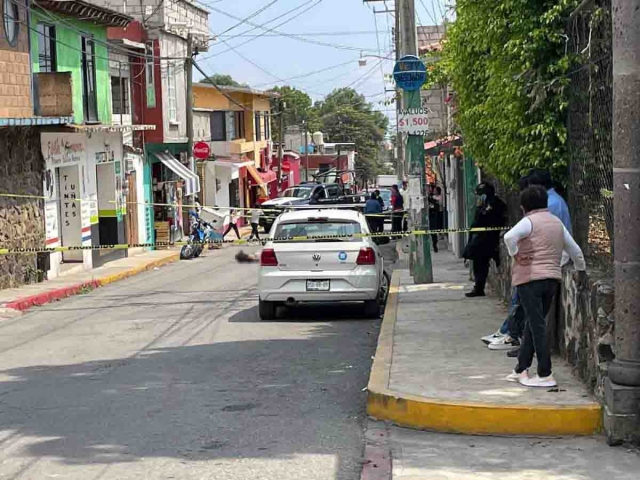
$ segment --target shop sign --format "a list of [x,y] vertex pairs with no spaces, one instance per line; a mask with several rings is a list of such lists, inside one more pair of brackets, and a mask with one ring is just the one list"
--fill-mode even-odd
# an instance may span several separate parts
[[202,159],[207,159],[210,155],[210,148],[208,143],[204,142],[196,142],[193,147],[193,153],[195,158]]
[[428,109],[421,109],[412,109],[400,111],[397,117],[397,128],[399,132],[406,133],[412,135],[418,135],[423,136],[427,134],[429,130],[429,119],[428,115],[429,113]]
[[86,157],[86,149],[84,135],[80,134],[59,134],[41,133],[42,152],[46,162],[53,166],[59,166],[75,164],[85,161]]

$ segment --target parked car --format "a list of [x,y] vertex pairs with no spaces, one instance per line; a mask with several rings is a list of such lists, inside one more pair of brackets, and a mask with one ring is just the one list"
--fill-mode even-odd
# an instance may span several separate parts
[[280,213],[284,211],[290,206],[315,204],[328,200],[338,200],[343,194],[340,184],[328,184],[309,182],[285,189],[279,197],[265,202],[260,205],[265,211],[261,217],[259,223],[267,234],[270,230],[274,221]]
[[[274,319],[278,305],[291,306],[306,302],[363,302],[363,313],[368,317],[379,317],[387,298],[390,280],[384,269],[382,255],[377,245],[389,240],[356,235],[362,233],[370,233],[365,216],[356,210],[346,209],[318,208],[284,213],[277,218],[261,254],[259,274],[259,314],[262,319]],[[306,239],[290,240],[302,236]]]

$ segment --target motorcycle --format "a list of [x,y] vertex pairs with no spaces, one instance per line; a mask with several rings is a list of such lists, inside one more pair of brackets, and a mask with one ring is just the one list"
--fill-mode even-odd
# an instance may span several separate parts
[[182,247],[180,254],[180,259],[187,259],[196,258],[202,253],[205,243],[209,244],[210,248],[217,242],[222,242],[222,235],[216,232],[212,224],[201,219],[197,212],[190,212],[190,216],[193,217],[191,224],[191,229],[187,244]]

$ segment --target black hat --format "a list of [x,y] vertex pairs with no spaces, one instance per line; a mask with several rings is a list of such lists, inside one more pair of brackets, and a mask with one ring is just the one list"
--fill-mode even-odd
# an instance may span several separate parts
[[481,182],[476,188],[475,193],[478,195],[487,195],[488,197],[496,195],[495,194],[495,189],[493,185],[491,183],[487,182]]

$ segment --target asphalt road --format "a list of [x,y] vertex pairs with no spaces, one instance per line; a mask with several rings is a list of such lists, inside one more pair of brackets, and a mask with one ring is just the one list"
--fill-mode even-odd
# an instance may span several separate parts
[[357,479],[362,464],[365,391],[380,322],[359,318],[359,308],[301,307],[274,322],[260,322],[257,316],[256,265],[236,264],[233,258],[236,248],[226,248],[194,261],[176,263],[51,305],[36,308],[21,317],[0,322],[0,479],[259,479]]

